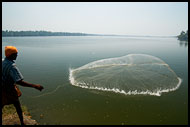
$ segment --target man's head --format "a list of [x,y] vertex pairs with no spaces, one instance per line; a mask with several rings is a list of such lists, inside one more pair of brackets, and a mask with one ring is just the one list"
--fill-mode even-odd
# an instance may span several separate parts
[[12,60],[16,60],[18,51],[16,47],[12,46],[6,46],[5,49],[5,56],[10,59]]

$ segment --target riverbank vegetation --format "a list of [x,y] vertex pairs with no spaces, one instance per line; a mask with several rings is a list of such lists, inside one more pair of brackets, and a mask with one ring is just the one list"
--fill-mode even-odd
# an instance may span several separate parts
[[180,35],[176,36],[178,37],[178,40],[183,41],[187,41],[188,43],[188,29],[186,32],[182,31]]
[[43,31],[12,31],[4,30],[6,31],[2,31],[2,37],[6,37],[17,36],[94,36],[98,34],[94,34],[78,33],[63,32],[59,32]]
[[[3,107],[2,112],[2,125],[20,125],[20,121],[15,108],[12,103],[11,105],[7,105]],[[23,111],[23,115],[25,124],[28,125],[36,125],[38,124],[35,120],[31,119],[31,116],[26,106],[21,106],[21,107]]]

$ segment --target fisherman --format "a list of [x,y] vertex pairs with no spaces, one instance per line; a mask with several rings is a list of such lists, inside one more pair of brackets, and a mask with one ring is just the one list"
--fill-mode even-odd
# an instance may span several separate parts
[[23,115],[20,102],[19,101],[19,97],[20,97],[22,93],[21,92],[16,84],[26,87],[31,87],[36,89],[40,91],[43,89],[43,86],[39,85],[40,84],[35,84],[29,83],[23,80],[23,76],[17,67],[14,61],[15,60],[16,60],[18,52],[17,48],[13,46],[6,46],[5,49],[5,59],[2,60],[2,87],[1,85],[2,91],[2,102],[1,106],[3,110],[4,105],[6,105],[13,104],[16,109],[18,115],[20,120],[21,125],[24,125]]

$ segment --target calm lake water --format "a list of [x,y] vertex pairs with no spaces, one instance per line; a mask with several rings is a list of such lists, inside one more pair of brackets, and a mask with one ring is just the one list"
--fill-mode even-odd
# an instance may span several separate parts
[[[41,92],[31,88],[24,87],[20,87],[23,94],[20,98],[22,104],[27,106],[32,116],[39,124],[46,125],[66,124],[71,125],[77,124],[78,125],[122,125],[124,124],[129,125],[170,124],[188,124],[188,45],[180,42],[175,38],[142,37],[130,37],[108,36],[67,36],[57,37],[54,36],[50,37],[2,37],[2,58],[4,58],[4,46],[9,45],[17,46],[19,52],[16,63],[24,77],[24,80],[29,82],[43,85],[45,89]],[[181,86],[176,91],[164,93],[160,96],[142,95],[125,95],[117,93],[86,89],[77,87],[70,84],[69,77],[69,68],[76,68],[97,60],[123,56],[132,53],[136,53],[152,55],[161,59],[167,63],[182,80]]]

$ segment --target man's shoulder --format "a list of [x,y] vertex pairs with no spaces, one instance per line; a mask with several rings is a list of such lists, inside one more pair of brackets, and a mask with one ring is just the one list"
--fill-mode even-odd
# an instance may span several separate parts
[[2,59],[2,62],[11,63],[16,63],[14,61],[7,59],[9,58],[6,58]]
[[9,60],[5,58],[5,59],[2,60],[2,67],[10,66],[11,67],[15,68],[16,66],[15,62]]

